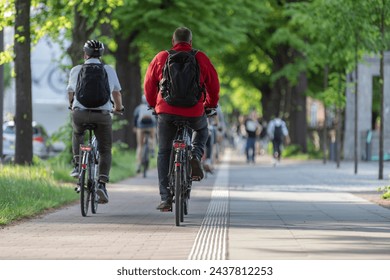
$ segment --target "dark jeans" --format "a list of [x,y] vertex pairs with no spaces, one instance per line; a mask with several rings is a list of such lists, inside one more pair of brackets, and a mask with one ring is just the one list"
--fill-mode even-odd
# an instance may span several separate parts
[[247,138],[246,147],[246,151],[247,161],[250,162],[250,161],[253,162],[255,161],[255,148],[256,138],[254,137],[249,137]]
[[273,147],[273,156],[274,158],[279,160],[281,157],[281,150],[282,140],[277,139],[273,139],[272,141]]
[[79,154],[79,150],[80,144],[84,144],[84,138],[85,130],[82,124],[89,123],[93,123],[97,125],[97,127],[94,132],[98,142],[98,150],[100,155],[99,168],[99,179],[100,179],[108,183],[109,179],[109,173],[111,166],[112,157],[111,153],[112,143],[112,119],[110,114],[107,110],[104,113],[100,112],[96,112],[77,110],[75,109],[72,114],[73,124],[72,147],[74,158],[76,160],[78,160]]
[[172,147],[172,143],[175,137],[177,129],[177,127],[172,123],[177,120],[185,120],[189,122],[189,126],[193,129],[192,138],[192,155],[201,158],[204,152],[205,146],[208,136],[207,119],[205,115],[198,117],[184,117],[168,114],[159,114],[158,117],[157,126],[158,144],[159,148],[157,161],[158,167],[158,172],[159,188],[161,200],[166,200],[171,197],[168,188],[168,182],[169,164]]

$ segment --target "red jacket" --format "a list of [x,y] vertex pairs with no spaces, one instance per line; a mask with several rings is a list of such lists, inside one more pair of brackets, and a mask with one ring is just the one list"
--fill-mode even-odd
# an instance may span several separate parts
[[[203,115],[204,111],[204,107],[208,107],[212,108],[217,107],[219,96],[219,81],[217,73],[209,58],[202,52],[198,51],[196,55],[196,58],[200,67],[200,85],[204,84],[206,89],[206,99],[204,103],[202,97],[195,106],[187,108],[172,106],[166,103],[159,92],[159,83],[162,78],[163,68],[168,57],[168,53],[166,51],[162,51],[157,54],[149,65],[146,74],[144,84],[145,97],[150,106],[154,107],[157,113],[165,113],[188,117],[197,117]],[[190,44],[181,42],[175,45],[172,49],[176,51],[189,51],[193,48]]]

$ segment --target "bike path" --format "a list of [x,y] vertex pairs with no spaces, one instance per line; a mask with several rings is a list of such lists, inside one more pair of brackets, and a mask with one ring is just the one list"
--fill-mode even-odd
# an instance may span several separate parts
[[[354,175],[352,163],[342,163],[338,170],[332,162],[325,165],[318,161],[305,162],[285,161],[274,168],[268,156],[259,157],[256,165],[246,165],[243,156],[228,150],[216,173],[201,182],[194,183],[190,205],[190,213],[181,227],[174,226],[174,213],[164,213],[154,210],[159,201],[156,170],[152,170],[146,179],[139,176],[125,180],[117,184],[108,184],[110,199],[109,205],[99,205],[98,214],[82,217],[78,203],[48,214],[0,229],[0,259],[70,259],[113,260],[214,259],[300,259],[390,259],[390,211],[356,196],[351,192],[373,190],[387,184],[385,180],[377,180],[377,163],[361,163],[358,174]],[[390,168],[386,161],[384,174],[389,174]]]

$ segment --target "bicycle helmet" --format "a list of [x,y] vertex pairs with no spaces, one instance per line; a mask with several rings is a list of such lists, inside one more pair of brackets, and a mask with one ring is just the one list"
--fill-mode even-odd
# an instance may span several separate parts
[[104,51],[104,44],[96,40],[88,40],[84,45],[83,49],[86,54],[91,57],[100,57],[103,55]]

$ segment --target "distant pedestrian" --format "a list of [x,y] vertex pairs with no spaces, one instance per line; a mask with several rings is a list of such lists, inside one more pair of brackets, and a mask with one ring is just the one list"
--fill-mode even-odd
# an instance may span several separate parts
[[261,132],[259,136],[260,149],[259,154],[262,155],[266,154],[267,153],[267,149],[269,140],[267,130],[267,123],[264,119],[260,121],[262,128]]
[[278,162],[280,162],[282,150],[282,146],[285,138],[288,137],[288,130],[286,124],[281,118],[277,117],[272,120],[269,123],[267,127],[267,132],[269,137],[272,142],[273,146],[273,151],[274,165]]
[[245,130],[247,138],[246,141],[245,153],[246,152],[247,163],[251,163],[249,162],[255,163],[256,147],[256,140],[259,135],[260,135],[262,128],[259,122],[258,121],[257,113],[254,111],[252,111],[249,116],[245,121],[244,126],[245,124]]

